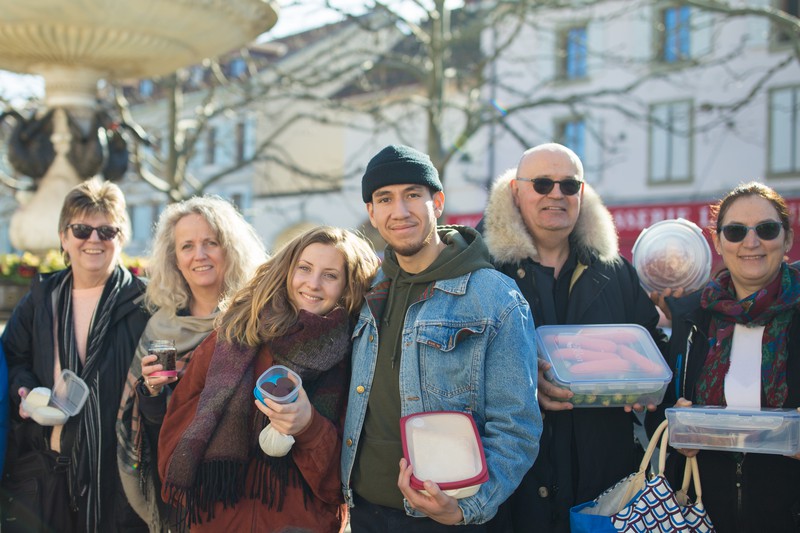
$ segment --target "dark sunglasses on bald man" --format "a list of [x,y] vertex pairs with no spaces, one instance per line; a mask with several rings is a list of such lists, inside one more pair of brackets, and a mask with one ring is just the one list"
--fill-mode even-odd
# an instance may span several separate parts
[[545,195],[550,193],[554,188],[556,184],[558,184],[563,195],[570,196],[577,194],[582,189],[584,182],[573,178],[567,178],[557,181],[550,178],[543,177],[535,178],[521,178],[517,177],[516,179],[520,181],[528,181],[532,183],[533,188],[538,194]]
[[740,242],[744,240],[749,230],[754,230],[759,239],[764,240],[773,240],[779,236],[782,226],[780,222],[775,221],[761,222],[755,226],[747,226],[743,224],[736,223],[724,225],[716,231],[722,233],[727,241],[734,243]]
[[103,225],[98,227],[94,227],[84,224],[68,224],[66,228],[70,228],[75,238],[83,240],[83,239],[87,239],[91,236],[92,232],[96,230],[101,241],[109,241],[115,238],[121,230],[117,227],[107,225]]

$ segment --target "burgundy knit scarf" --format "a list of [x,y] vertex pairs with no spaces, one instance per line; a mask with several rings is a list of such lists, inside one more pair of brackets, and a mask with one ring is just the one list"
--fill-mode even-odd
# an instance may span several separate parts
[[727,405],[724,395],[724,381],[729,369],[733,333],[736,324],[764,326],[761,359],[761,401],[763,407],[781,407],[787,396],[786,374],[788,353],[787,344],[789,326],[800,299],[800,271],[783,263],[776,279],[762,289],[742,300],[737,300],[729,271],[725,269],[705,288],[701,297],[701,307],[711,312],[712,316],[708,334],[709,349],[701,376],[696,386],[696,403],[702,405]]
[[[183,506],[188,514],[186,518],[189,523],[199,523],[203,511],[208,520],[213,519],[213,507],[218,502],[231,507],[244,495],[247,467],[257,448],[257,432],[252,431],[253,411],[254,361],[261,348],[226,342],[218,340],[209,367],[205,384],[199,398],[195,417],[181,438],[172,456],[164,483],[169,495],[169,503]],[[276,363],[284,364],[299,373],[312,404],[323,416],[335,421],[340,403],[331,397],[342,398],[344,391],[314,386],[314,382],[321,374],[342,362],[350,354],[350,335],[347,313],[343,308],[337,308],[325,317],[301,310],[297,322],[286,335],[269,343]],[[259,480],[257,487],[275,486],[266,480]],[[259,472],[265,477],[269,473],[260,467]]]

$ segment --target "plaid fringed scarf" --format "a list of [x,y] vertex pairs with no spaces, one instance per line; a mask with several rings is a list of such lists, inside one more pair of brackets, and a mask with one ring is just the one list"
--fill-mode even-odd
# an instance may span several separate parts
[[[254,361],[261,348],[217,341],[208,370],[206,382],[199,399],[194,419],[182,436],[172,456],[164,482],[171,504],[185,508],[187,524],[200,523],[204,515],[207,520],[213,519],[214,504],[221,503],[226,507],[235,505],[244,495],[248,464],[252,458],[258,458],[256,476],[249,497],[259,497],[268,505],[280,508],[282,488],[292,480],[287,463],[284,468],[272,468],[279,465],[257,455],[261,453],[257,443],[258,432],[266,425],[266,417],[257,417],[259,428],[254,428],[252,388],[255,382]],[[350,352],[350,330],[346,310],[337,308],[325,317],[301,311],[297,322],[286,335],[267,344],[276,363],[284,364],[299,374],[311,402],[320,414],[335,422],[342,404],[344,393],[342,384],[325,384],[326,372],[343,362]],[[291,462],[291,454],[282,459]]]
[[[169,310],[161,309],[150,318],[139,342],[127,377],[117,418],[116,433],[118,442],[117,453],[121,478],[131,505],[141,516],[146,516],[151,531],[161,530],[162,517],[159,512],[160,493],[156,488],[157,474],[153,455],[157,446],[157,442],[149,442],[148,434],[144,429],[140,413],[139,398],[136,389],[142,379],[141,360],[147,353],[149,341],[157,339],[175,339],[178,357],[176,361],[176,369],[181,377],[191,358],[192,351],[212,330],[216,312],[206,317],[198,317],[178,315]],[[162,393],[165,404],[171,395],[171,389],[167,386]],[[129,492],[135,484],[139,493],[133,495]]]
[[787,395],[786,371],[788,354],[787,345],[788,329],[793,316],[800,304],[800,271],[784,263],[776,279],[764,288],[741,301],[737,300],[729,271],[725,270],[705,288],[701,298],[701,307],[710,311],[712,316],[709,332],[709,349],[702,374],[696,386],[696,403],[704,405],[726,405],[724,394],[724,381],[729,369],[733,333],[736,324],[765,326],[763,335],[761,365],[762,405],[766,407],[782,407]]

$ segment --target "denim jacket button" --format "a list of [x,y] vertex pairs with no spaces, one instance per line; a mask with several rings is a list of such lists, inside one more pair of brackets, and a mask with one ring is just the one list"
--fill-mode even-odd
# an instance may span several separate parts
[[345,442],[348,447],[351,447],[353,444],[353,440],[351,438],[347,438]]
[[356,387],[356,391],[359,395],[360,394],[364,393],[365,389],[365,387],[361,385],[360,385]]
[[370,334],[369,337],[369,342],[373,342],[374,340],[374,335]]
[[548,487],[542,486],[538,488],[538,495],[542,498],[546,498],[549,496],[549,492],[547,488]]

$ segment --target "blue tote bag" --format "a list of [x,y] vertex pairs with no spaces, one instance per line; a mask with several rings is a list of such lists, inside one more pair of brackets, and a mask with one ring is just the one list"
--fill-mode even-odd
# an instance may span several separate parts
[[[687,458],[682,489],[675,493],[663,475],[668,441],[667,421],[664,421],[655,432],[645,453],[638,471],[623,479],[594,500],[573,507],[570,511],[571,533],[640,533],[661,532],[714,533],[714,529],[703,506],[699,472],[695,458]],[[646,480],[646,471],[660,438],[659,471],[652,479]],[[688,497],[688,488],[693,479],[697,500],[693,504]]]

